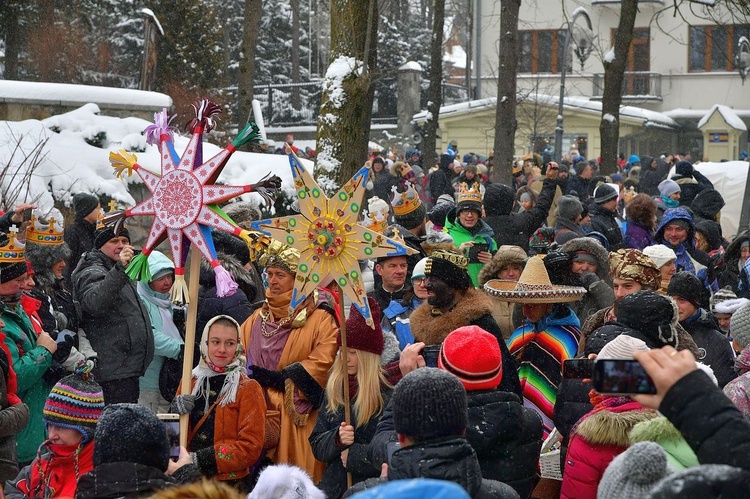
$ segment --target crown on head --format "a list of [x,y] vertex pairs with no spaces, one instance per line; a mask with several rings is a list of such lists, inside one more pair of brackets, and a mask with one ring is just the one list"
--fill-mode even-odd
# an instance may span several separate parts
[[412,183],[407,181],[406,183],[407,189],[403,192],[399,193],[396,186],[392,187],[393,196],[391,202],[395,215],[400,216],[408,214],[417,209],[421,204],[420,198]]
[[469,202],[479,203],[481,206],[482,200],[481,192],[475,183],[468,189],[466,183],[461,183],[457,197],[457,204]]
[[5,246],[0,246],[0,263],[21,263],[25,261],[25,244],[21,242],[17,239],[18,228],[14,225],[9,228],[7,236],[8,236],[8,242]]
[[452,251],[444,250],[436,250],[431,253],[427,263],[430,264],[432,259],[439,259],[446,260],[464,270],[468,269],[468,259],[464,256],[458,253]]
[[371,230],[377,232],[382,233],[388,225],[388,219],[390,212],[389,205],[383,200],[376,196],[374,196],[368,200],[368,211],[363,211],[364,218],[360,224]]
[[26,242],[45,245],[58,245],[64,243],[63,234],[63,227],[58,223],[54,217],[50,217],[47,225],[40,223],[36,216],[32,216],[31,222],[28,227],[26,233]]
[[96,230],[100,230],[106,228],[107,224],[105,219],[106,215],[111,214],[115,212],[117,207],[117,202],[113,199],[108,202],[109,211],[105,214],[102,209],[100,211],[97,220]]

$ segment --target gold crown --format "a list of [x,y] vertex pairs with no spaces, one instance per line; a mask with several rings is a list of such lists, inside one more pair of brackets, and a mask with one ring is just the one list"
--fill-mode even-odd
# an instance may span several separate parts
[[431,253],[427,263],[429,265],[431,265],[431,260],[436,259],[441,259],[446,260],[464,270],[468,269],[468,259],[464,256],[460,254],[451,251],[443,250],[436,250]]
[[[457,205],[460,205],[461,203],[472,202],[477,203],[481,205],[482,201],[481,193],[476,183],[472,184],[472,188],[467,188],[467,184],[461,183],[459,191],[457,197]],[[477,189],[473,189],[476,185]]]
[[8,242],[5,246],[0,246],[0,263],[20,263],[25,261],[25,244],[21,242],[17,239],[18,228],[14,225],[9,228],[7,236],[8,236]]
[[54,217],[50,217],[47,225],[41,224],[35,216],[32,216],[32,220],[27,229],[26,234],[26,242],[44,245],[58,245],[63,243],[63,229],[61,225],[59,225]]
[[402,216],[410,213],[417,209],[421,204],[420,198],[412,183],[407,181],[406,183],[407,189],[403,192],[399,193],[396,186],[392,187],[393,196],[391,202],[395,216]]

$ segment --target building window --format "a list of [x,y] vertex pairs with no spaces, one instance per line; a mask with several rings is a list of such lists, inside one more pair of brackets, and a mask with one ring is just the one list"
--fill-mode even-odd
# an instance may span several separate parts
[[734,71],[734,55],[740,36],[750,37],[750,25],[731,25],[725,26],[707,25],[705,26],[690,26],[689,31],[689,71],[700,72],[723,71]]
[[[519,73],[559,73],[562,67],[565,38],[565,30],[545,30],[527,31],[519,30],[519,50],[518,69]],[[570,59],[567,70],[571,70]]]

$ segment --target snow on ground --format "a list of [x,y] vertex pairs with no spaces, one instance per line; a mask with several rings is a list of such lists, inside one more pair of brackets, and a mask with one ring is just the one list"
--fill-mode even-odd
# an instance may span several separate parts
[[[137,118],[118,118],[98,115],[99,109],[95,104],[88,104],[78,109],[43,120],[29,120],[18,122],[0,121],[0,165],[10,162],[16,142],[21,139],[21,148],[28,153],[41,141],[47,139],[42,160],[35,171],[27,191],[19,185],[21,175],[5,175],[0,181],[1,192],[12,192],[23,189],[15,202],[32,201],[37,203],[42,214],[49,213],[56,199],[69,205],[74,194],[81,192],[103,193],[131,207],[135,202],[127,188],[128,182],[141,182],[136,173],[126,181],[117,179],[114,175],[108,159],[110,151],[125,148],[136,153],[140,165],[154,172],[161,171],[158,148],[146,144],[141,132],[150,122]],[[286,156],[278,155],[235,152],[219,177],[219,182],[234,185],[244,185],[256,182],[270,171],[282,178],[284,189],[293,194],[291,170]],[[189,141],[188,135],[176,135],[174,143],[178,154],[182,154]],[[107,132],[101,149],[86,142],[85,137],[93,137],[100,132]],[[203,156],[206,160],[221,151],[219,146],[205,142]],[[21,154],[15,153],[10,171],[18,171],[29,166],[21,164]],[[242,199],[259,201],[260,197],[254,194],[245,194]],[[312,168],[313,162],[301,160],[306,167]],[[183,117],[178,117],[178,122],[188,121]]]

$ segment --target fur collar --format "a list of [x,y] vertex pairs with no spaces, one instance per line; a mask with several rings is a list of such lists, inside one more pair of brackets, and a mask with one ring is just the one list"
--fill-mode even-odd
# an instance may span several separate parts
[[488,295],[474,288],[469,288],[463,297],[450,312],[435,316],[431,314],[432,307],[425,301],[412,313],[409,320],[412,333],[416,341],[420,341],[428,345],[438,345],[442,343],[446,336],[457,328],[468,325],[483,316],[492,313],[492,300]]
[[592,414],[581,421],[574,432],[582,437],[587,443],[595,445],[629,447],[630,443],[629,433],[636,424],[658,417],[657,411],[649,409],[633,410],[618,412],[604,409]]
[[666,417],[662,416],[639,423],[633,428],[629,435],[630,440],[632,444],[645,441],[661,442],[664,441],[678,442],[684,439],[679,431]]

